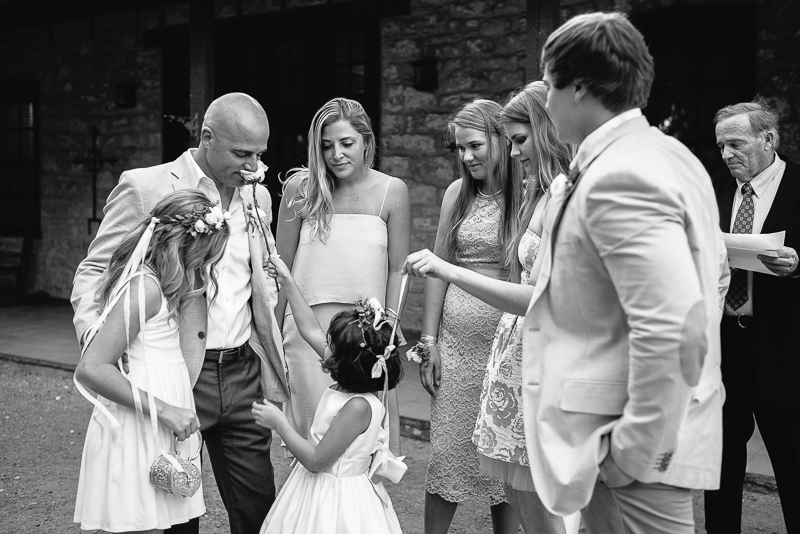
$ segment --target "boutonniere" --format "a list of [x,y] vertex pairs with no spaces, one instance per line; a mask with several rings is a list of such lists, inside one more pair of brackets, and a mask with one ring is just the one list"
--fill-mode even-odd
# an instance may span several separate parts
[[570,183],[567,178],[563,173],[561,173],[555,177],[550,185],[549,189],[551,196],[552,200],[559,200],[564,197],[574,184]]

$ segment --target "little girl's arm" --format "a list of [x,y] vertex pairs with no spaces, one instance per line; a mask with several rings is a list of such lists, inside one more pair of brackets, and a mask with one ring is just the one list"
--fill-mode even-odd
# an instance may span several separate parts
[[314,313],[303,296],[285,263],[274,253],[270,258],[270,264],[268,268],[269,275],[275,277],[281,283],[283,291],[289,302],[294,320],[303,339],[318,353],[320,357],[324,357],[327,340],[326,333],[321,327]]
[[[116,403],[135,410],[133,394],[130,382],[122,376],[116,364],[127,348],[124,320],[124,299],[120,298],[112,310],[82,357],[76,369],[76,377],[79,382],[98,394]],[[166,404],[158,398],[154,398],[159,422],[174,432],[181,440],[186,438],[199,428],[199,421],[193,411]],[[147,321],[157,314],[161,306],[161,291],[156,282],[148,277],[143,277],[145,281],[145,316]],[[130,339],[134,339],[140,331],[139,318],[139,278],[130,283],[130,322],[128,326]],[[140,389],[140,396],[144,413],[149,416],[150,410],[147,392]],[[158,355],[150,354],[154,359]]]
[[280,408],[267,401],[263,404],[253,403],[253,415],[257,424],[276,430],[292,453],[305,468],[312,472],[318,472],[323,471],[333,465],[360,434],[368,429],[372,415],[371,408],[368,401],[361,397],[354,397],[348,401],[335,417],[320,443],[316,447],[299,435],[283,414]]

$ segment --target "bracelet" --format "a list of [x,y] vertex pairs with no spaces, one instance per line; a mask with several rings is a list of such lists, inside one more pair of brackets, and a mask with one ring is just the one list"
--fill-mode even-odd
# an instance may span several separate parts
[[437,337],[432,335],[424,334],[423,333],[420,337],[420,342],[421,342],[426,346],[431,346],[436,344],[437,342]]

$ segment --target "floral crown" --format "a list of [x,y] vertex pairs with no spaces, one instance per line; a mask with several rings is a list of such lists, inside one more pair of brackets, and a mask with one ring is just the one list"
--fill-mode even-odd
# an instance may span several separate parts
[[[393,343],[394,331],[397,320],[397,315],[395,311],[389,308],[384,309],[380,302],[374,297],[364,300],[358,300],[356,310],[358,318],[348,324],[357,323],[362,333],[362,338],[361,347],[365,348],[377,358],[377,360],[372,369],[371,378],[379,378],[383,372],[387,372],[387,379],[388,374],[385,362],[389,358],[396,347]],[[375,354],[367,344],[364,333],[365,325],[371,326],[374,330],[378,330],[385,324],[389,324],[390,320],[393,327],[392,338],[389,345],[386,346],[382,354]]]
[[191,213],[187,215],[163,215],[160,217],[153,217],[152,221],[158,224],[170,224],[176,226],[180,225],[186,228],[186,232],[196,238],[198,234],[211,234],[224,228],[231,216],[230,212],[224,210],[219,206],[219,202],[214,202],[193,207]]

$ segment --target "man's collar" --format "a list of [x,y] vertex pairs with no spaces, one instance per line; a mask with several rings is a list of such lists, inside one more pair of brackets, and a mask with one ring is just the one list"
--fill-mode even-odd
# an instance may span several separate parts
[[571,169],[577,166],[582,173],[588,165],[612,142],[628,129],[621,131],[620,127],[638,118],[643,118],[645,128],[648,122],[643,117],[640,108],[633,108],[617,115],[610,119],[590,133],[581,143],[577,153],[570,165]]
[[205,175],[195,160],[193,156],[197,149],[189,149],[180,156],[174,163],[171,170],[172,174],[179,180],[187,182],[180,186],[182,187],[197,188],[201,178],[205,178]]
[[[752,179],[750,183],[757,198],[761,198],[765,190],[769,184],[776,176],[783,163],[776,152],[775,154],[773,163]],[[741,188],[745,182],[740,180],[736,179],[738,190],[741,191]]]

